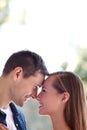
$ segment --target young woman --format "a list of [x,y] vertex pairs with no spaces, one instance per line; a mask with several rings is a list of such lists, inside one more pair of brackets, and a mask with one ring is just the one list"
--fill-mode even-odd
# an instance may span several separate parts
[[42,90],[38,96],[37,99],[38,100],[40,104],[39,109],[39,113],[42,115],[49,115],[51,118],[53,126],[53,130],[87,130],[86,123],[86,104],[84,92],[83,85],[81,80],[78,76],[71,72],[68,72],[65,71],[61,72],[57,72],[50,75],[44,82],[42,88]]

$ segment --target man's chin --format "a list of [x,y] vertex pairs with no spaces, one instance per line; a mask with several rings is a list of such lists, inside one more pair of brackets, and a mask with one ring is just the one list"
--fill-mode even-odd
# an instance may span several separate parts
[[23,107],[24,103],[16,103],[17,106],[22,107]]

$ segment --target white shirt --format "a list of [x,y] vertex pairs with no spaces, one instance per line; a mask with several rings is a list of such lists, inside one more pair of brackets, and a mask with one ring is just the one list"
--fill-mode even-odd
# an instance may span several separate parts
[[14,123],[13,116],[10,106],[6,109],[1,109],[5,114],[6,112],[6,120],[7,126],[9,129],[10,130],[17,130]]

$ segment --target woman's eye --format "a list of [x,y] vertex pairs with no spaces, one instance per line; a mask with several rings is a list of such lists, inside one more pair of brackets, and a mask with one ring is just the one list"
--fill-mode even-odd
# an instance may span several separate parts
[[42,92],[46,92],[46,90],[44,89],[42,89]]

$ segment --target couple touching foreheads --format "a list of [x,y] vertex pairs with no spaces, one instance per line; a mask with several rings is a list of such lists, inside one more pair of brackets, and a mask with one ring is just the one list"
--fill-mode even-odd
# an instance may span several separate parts
[[[40,105],[39,106],[39,113],[42,115],[49,115],[51,119],[53,126],[53,130],[87,130],[86,121],[86,104],[84,90],[83,84],[79,76],[72,72],[66,71],[60,71],[49,74],[42,58],[42,57],[34,52],[27,50],[21,50],[23,51],[16,52],[11,55],[8,59],[4,67],[2,74],[0,78],[0,130],[27,130],[27,128],[25,118],[23,114],[16,105],[22,107],[25,102],[31,97],[37,99]],[[41,86],[41,90],[39,94],[37,94],[38,85],[40,88]]]

